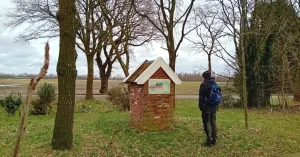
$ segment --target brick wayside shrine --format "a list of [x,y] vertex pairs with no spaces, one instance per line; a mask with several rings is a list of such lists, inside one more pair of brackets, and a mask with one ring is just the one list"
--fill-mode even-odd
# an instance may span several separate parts
[[160,56],[154,61],[150,61],[146,60],[130,75],[126,79],[122,81],[129,84],[130,93],[130,125],[141,131],[150,131],[169,130],[173,129],[174,118],[175,98],[175,85],[183,83],[173,71],[165,62]]

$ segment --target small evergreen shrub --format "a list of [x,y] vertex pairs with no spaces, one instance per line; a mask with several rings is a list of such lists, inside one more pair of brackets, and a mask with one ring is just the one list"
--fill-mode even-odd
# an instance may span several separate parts
[[4,100],[3,99],[2,103],[7,113],[11,115],[14,115],[15,113],[19,108],[22,102],[22,97],[20,93],[16,93],[10,92],[8,96],[6,96]]
[[222,89],[223,100],[222,101],[221,106],[225,108],[237,108],[242,107],[242,103],[240,98],[239,97],[239,93],[238,95],[237,89],[233,88],[235,87],[224,86]]
[[55,86],[52,84],[51,83],[47,83],[45,82],[46,83],[42,84],[37,93],[38,96],[41,101],[46,103],[50,103],[54,101],[56,97],[55,92]]
[[37,99],[32,102],[33,107],[32,114],[39,115],[43,115],[48,114],[51,110],[52,106],[51,105],[53,101],[54,101],[56,97],[55,92],[55,87],[53,84],[49,83],[45,83],[41,85],[37,93],[38,99]]
[[118,107],[119,107],[119,109],[123,111],[130,110],[130,105],[129,94],[127,86],[119,85],[120,86],[111,87],[113,88],[109,89],[108,94],[107,100],[108,100],[114,105]]
[[0,107],[4,107],[3,100],[0,100]]

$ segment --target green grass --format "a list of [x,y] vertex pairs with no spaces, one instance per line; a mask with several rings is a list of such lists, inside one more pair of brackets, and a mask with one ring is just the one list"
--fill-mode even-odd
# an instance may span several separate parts
[[178,94],[184,94],[182,95],[186,94],[197,95],[199,91],[199,89],[201,82],[182,82],[182,84],[178,85],[176,85],[175,93]]
[[[52,134],[54,119],[54,115],[42,116],[29,116],[27,131],[22,142],[21,157],[42,156],[98,156],[102,153],[106,156],[214,156],[212,157],[225,156],[280,156],[297,155],[300,151],[300,127],[299,123],[300,119],[300,114],[287,114],[276,112],[270,112],[263,110],[250,110],[249,115],[250,127],[247,131],[244,127],[243,109],[220,109],[217,116],[219,135],[218,144],[211,148],[207,148],[200,145],[205,139],[199,112],[196,101],[179,101],[176,103],[175,118],[176,118],[175,129],[171,131],[140,133],[134,129],[128,126],[130,112],[121,112],[109,106],[105,102],[97,101],[78,101],[75,111],[74,134],[74,148],[70,151],[52,151],[50,144]],[[19,116],[8,116],[0,107],[0,156],[10,156],[15,140],[16,133],[19,121]],[[86,113],[80,113],[82,103],[90,107],[90,112]],[[112,140],[112,145],[107,149],[110,139],[117,130],[116,136]]]
[[[201,82],[195,82],[183,81],[185,82],[181,82],[183,83],[179,85],[176,85],[175,93],[181,95],[198,95],[199,90]],[[218,84],[222,87],[226,85],[226,82],[218,82]]]

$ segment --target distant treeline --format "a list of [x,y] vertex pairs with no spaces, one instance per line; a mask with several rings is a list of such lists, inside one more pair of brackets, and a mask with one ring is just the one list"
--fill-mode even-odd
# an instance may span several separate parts
[[[183,81],[203,81],[203,79],[201,75],[201,73],[193,72],[195,73],[177,73],[178,77]],[[229,80],[229,77],[224,76],[220,75],[214,75],[215,80],[218,82],[225,82]]]
[[[30,79],[36,76],[35,74],[29,74],[25,73],[19,74],[10,74],[0,73],[0,79]],[[57,75],[53,74],[46,74],[48,75],[44,76],[44,79],[57,79]],[[114,76],[109,79],[113,80],[121,80],[125,78],[121,76],[116,75],[118,76]],[[82,80],[84,80],[88,77],[85,75],[79,75],[78,74],[77,79]],[[97,78],[97,76],[94,77]]]
[[[177,73],[178,77],[183,81],[203,81],[203,79],[201,75],[201,73],[197,73],[195,72],[193,73]],[[24,73],[20,74],[10,74],[0,73],[0,79],[31,79],[31,78],[36,76],[37,75]],[[214,76],[217,82],[224,82],[228,81],[228,77],[216,75]],[[125,77],[118,75],[116,76],[114,76],[110,77],[110,80],[123,80]],[[52,74],[48,74],[43,78],[48,79],[57,79],[57,75]],[[88,77],[85,75],[79,75],[78,74],[77,79],[82,80],[84,80]],[[96,78],[100,76],[95,76],[96,81],[98,79]]]

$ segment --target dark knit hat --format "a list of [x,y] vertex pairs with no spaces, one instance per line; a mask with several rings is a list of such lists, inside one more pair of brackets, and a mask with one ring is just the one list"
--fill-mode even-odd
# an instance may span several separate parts
[[202,73],[202,77],[205,79],[207,79],[211,77],[211,72],[210,71],[206,71]]

